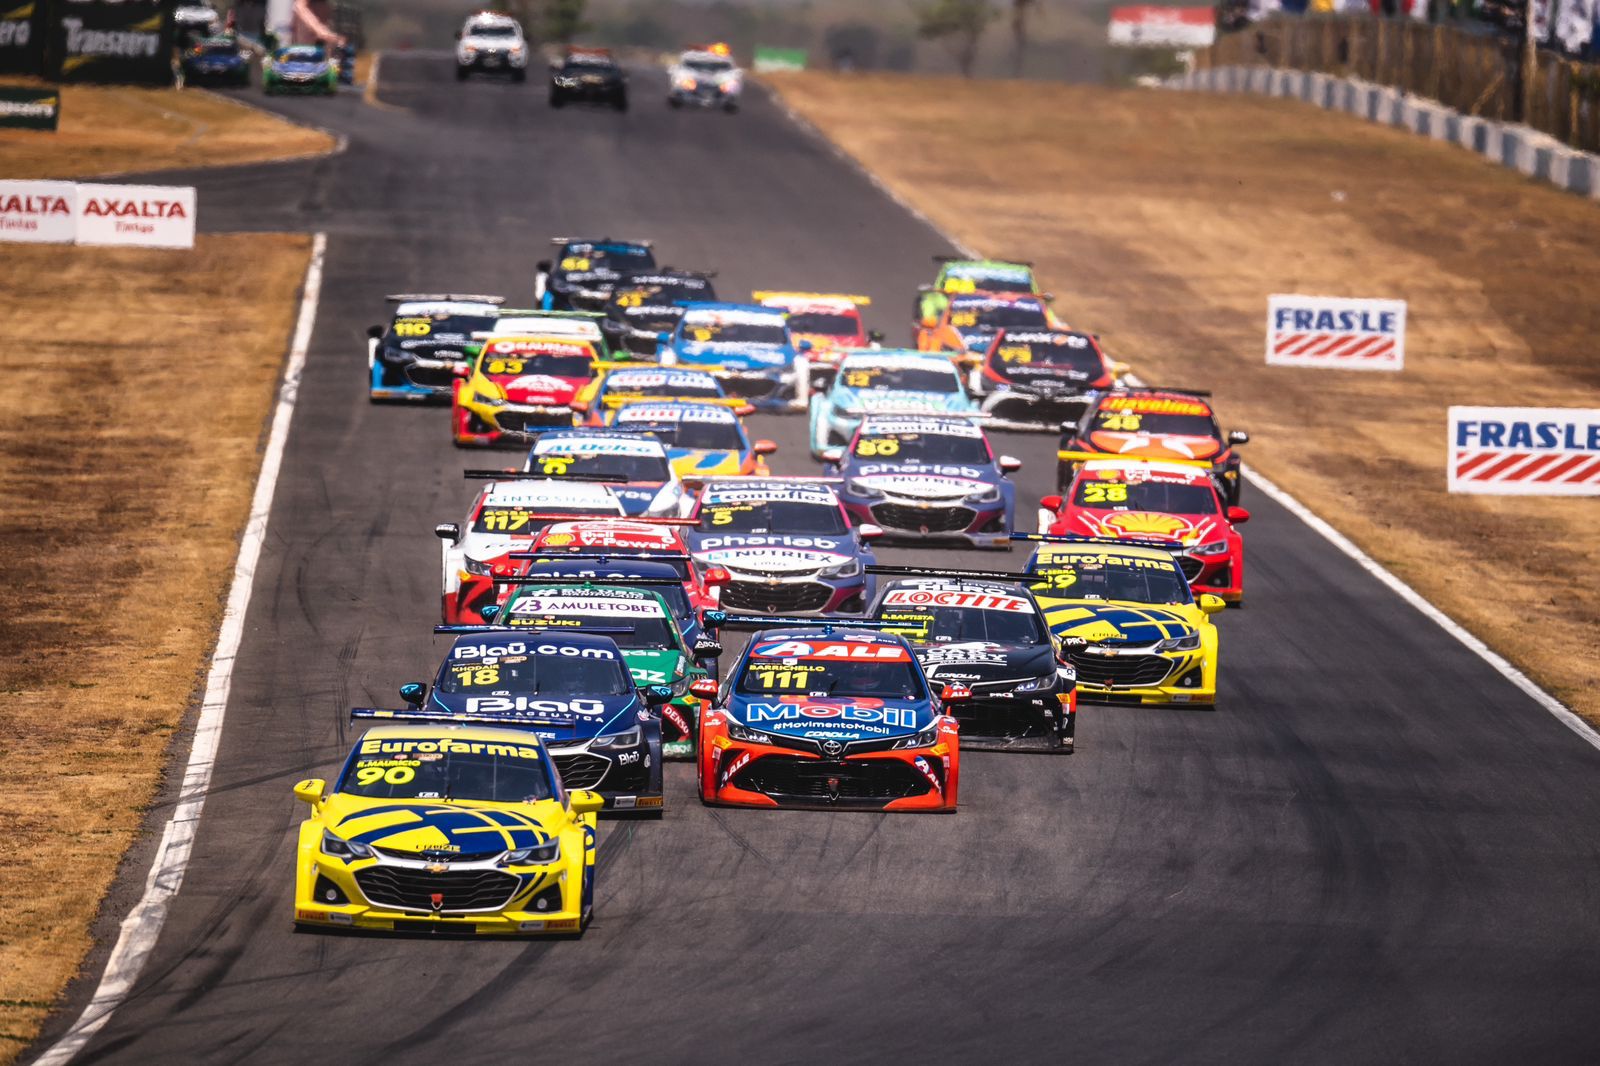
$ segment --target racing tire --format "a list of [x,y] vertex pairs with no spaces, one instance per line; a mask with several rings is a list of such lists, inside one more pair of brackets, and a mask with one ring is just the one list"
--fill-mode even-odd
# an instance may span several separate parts
[[563,97],[556,93],[552,92],[549,97],[549,106],[554,109],[562,109],[565,105],[565,101]]
[[511,76],[513,83],[524,83],[526,80],[526,69],[513,69]]
[[629,108],[629,103],[626,94],[622,94],[615,98],[612,105],[615,110],[619,112],[627,112]]
[[456,69],[456,80],[459,82],[466,81],[470,72],[468,67],[458,65]]
[[728,115],[737,114],[740,108],[738,103],[730,101],[724,105],[723,109]]
[[682,105],[681,101],[673,97],[667,98],[667,103],[669,107],[675,110],[681,109]]

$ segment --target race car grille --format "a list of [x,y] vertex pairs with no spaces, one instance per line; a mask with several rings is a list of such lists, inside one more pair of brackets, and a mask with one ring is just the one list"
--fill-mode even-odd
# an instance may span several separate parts
[[569,789],[587,789],[595,787],[604,777],[611,764],[607,760],[586,752],[578,752],[569,754],[554,754],[553,757],[564,786]]
[[[1045,718],[1045,709],[1022,701],[1006,701],[986,702],[975,700],[970,702],[951,704],[947,710],[957,719],[962,737],[1015,738],[1048,736],[1054,725]],[[1055,702],[1054,693],[1046,693],[1051,702]]]
[[554,426],[565,426],[571,423],[571,414],[563,415],[551,413],[519,412],[501,412],[496,417],[496,423],[502,431],[522,432],[532,428],[544,428]]
[[[488,911],[501,908],[509,901],[520,883],[518,877],[495,870],[466,870],[429,873],[423,870],[381,865],[359,871],[354,875],[356,883],[369,902],[380,907],[428,912]],[[440,896],[440,906],[434,907],[434,895]]]
[[724,391],[728,396],[750,399],[764,399],[776,394],[781,384],[774,379],[746,377],[721,378]]
[[1183,555],[1175,557],[1187,581],[1192,583],[1199,575],[1205,566],[1202,561],[1191,556]]
[[1158,655],[1140,654],[1112,657],[1088,653],[1082,646],[1068,649],[1069,658],[1075,668],[1079,683],[1102,688],[1127,688],[1156,686],[1165,680],[1172,667],[1172,661]]
[[874,522],[890,529],[902,531],[934,533],[960,532],[970,528],[976,513],[965,507],[944,507],[922,508],[890,503],[871,507]]
[[771,613],[787,613],[820,611],[825,607],[832,591],[827,585],[810,582],[785,582],[772,585],[761,583],[735,581],[723,587],[721,595],[721,606],[744,611]]
[[898,760],[878,759],[831,763],[788,756],[765,756],[754,761],[734,776],[733,784],[738,788],[758,792],[781,800],[786,798],[810,802],[889,801],[928,794],[932,784],[911,766]]
[[419,387],[434,389],[449,389],[454,381],[454,374],[449,368],[435,367],[425,367],[410,365],[405,368],[405,375],[410,383]]

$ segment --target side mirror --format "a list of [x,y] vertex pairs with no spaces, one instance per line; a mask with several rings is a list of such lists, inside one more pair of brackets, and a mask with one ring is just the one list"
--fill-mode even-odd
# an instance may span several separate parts
[[867,333],[867,340],[873,344],[881,344],[885,339],[885,334],[880,330],[869,330]]
[[551,260],[538,260],[535,265],[535,270],[538,272],[549,273],[552,269],[553,264]]
[[757,455],[767,455],[772,454],[777,451],[778,446],[774,441],[767,439],[761,439],[754,442],[752,449],[753,453]]
[[299,782],[294,786],[293,791],[294,796],[301,801],[314,806],[320,803],[324,797],[326,782],[322,779],[307,779]]
[[498,604],[488,604],[481,608],[479,612],[484,621],[492,624],[499,615],[502,607]]
[[381,339],[386,331],[385,327],[381,325],[373,325],[368,328],[367,335],[371,339]]
[[[693,647],[693,654],[696,659],[715,658],[722,654],[723,648],[720,642],[702,635],[695,643]],[[696,682],[691,685],[690,691],[694,692],[694,685],[701,682]],[[714,697],[715,692],[713,691],[708,698]]]
[[399,695],[407,704],[413,707],[419,706],[425,698],[427,687],[424,683],[412,682],[401,685],[399,689]]
[[857,527],[857,531],[859,538],[863,541],[871,541],[881,538],[885,532],[882,527],[872,523],[863,523]]
[[1071,433],[1077,431],[1078,423],[1074,421],[1061,421],[1058,426],[1059,431],[1063,433]]
[[596,814],[604,808],[604,800],[600,794],[591,790],[576,790],[569,793],[569,807],[574,814],[579,816]]
[[839,464],[844,458],[846,450],[842,447],[835,446],[823,449],[821,454],[824,462],[831,464]]
[[460,526],[455,523],[442,523],[435,526],[434,532],[437,537],[454,543],[459,541],[461,533]]
[[1250,512],[1244,508],[1236,506],[1231,506],[1226,509],[1226,517],[1231,524],[1241,524],[1249,520],[1250,516]]
[[671,687],[666,685],[651,685],[643,689],[646,702],[649,706],[660,706],[668,703],[672,700],[673,696]]
[[574,400],[569,403],[569,408],[577,414],[586,414],[590,408],[590,404],[586,401],[578,400]]
[[939,318],[935,316],[924,315],[919,318],[919,324],[921,328],[930,330],[936,328],[939,324]]
[[713,701],[719,694],[719,685],[716,680],[709,678],[704,678],[691,682],[689,688],[690,693],[700,698]]
[[660,345],[666,345],[670,343],[672,336],[670,333],[662,332],[655,335],[656,342]]
[[1021,459],[1007,455],[1001,455],[998,459],[998,463],[1000,470],[1004,473],[1011,473],[1020,469],[1023,465]]
[[[709,568],[704,572],[703,583],[709,588],[724,587],[732,581],[732,574],[726,569],[719,566]],[[723,616],[725,621],[726,615],[724,611]]]
[[708,628],[718,628],[725,624],[728,618],[728,612],[720,609],[710,609],[701,613],[702,623]]
[[1228,435],[1228,442],[1232,445],[1242,445],[1248,443],[1250,439],[1250,435],[1247,431],[1239,430],[1233,430]]
[[972,698],[972,691],[967,685],[959,683],[944,684],[940,692],[940,700],[944,703],[948,703],[968,701]]
[[451,368],[451,373],[455,378],[466,379],[470,377],[472,372],[472,366],[465,364],[457,364]]
[[1059,495],[1049,495],[1041,498],[1040,503],[1040,507],[1057,513],[1062,507],[1063,498]]
[[1206,593],[1201,595],[1198,600],[1198,605],[1205,614],[1213,614],[1225,610],[1226,604],[1222,598],[1213,594]]
[[456,40],[460,40],[462,38],[462,34],[460,30],[456,30],[452,37]]
[[805,353],[810,352],[814,347],[813,342],[808,339],[801,339],[796,346],[798,352]]

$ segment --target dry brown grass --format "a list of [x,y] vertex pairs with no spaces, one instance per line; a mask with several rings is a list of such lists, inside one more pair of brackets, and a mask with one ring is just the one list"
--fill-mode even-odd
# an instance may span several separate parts
[[[1033,259],[1067,319],[1102,333],[1111,351],[1155,382],[1213,388],[1226,422],[1252,430],[1247,459],[1594,723],[1600,721],[1600,572],[1593,499],[1455,497],[1445,493],[1446,407],[1452,403],[1600,406],[1600,309],[1600,206],[1527,180],[1456,148],[1285,100],[1017,83],[807,73],[770,79],[789,103],[948,231],[985,253]],[[1409,300],[1408,368],[1401,375],[1266,367],[1262,355],[1266,296],[1272,292],[1401,297]]]
[[[333,147],[332,137],[317,130],[296,126],[218,94],[196,89],[179,90],[112,86],[64,86],[60,127],[55,133],[0,128],[0,179],[67,178],[219,164],[233,165],[324,153]],[[44,85],[27,79],[7,78],[5,84]]]

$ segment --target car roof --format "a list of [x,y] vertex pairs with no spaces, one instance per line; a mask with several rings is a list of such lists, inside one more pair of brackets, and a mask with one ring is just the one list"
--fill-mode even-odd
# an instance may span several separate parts
[[797,481],[775,476],[770,478],[756,478],[706,482],[701,495],[702,501],[708,503],[725,495],[770,493],[775,497],[779,494],[814,494],[824,496],[831,500],[837,500],[837,495],[832,485],[821,481]]
[[780,308],[771,307],[756,303],[745,303],[721,301],[680,301],[686,312],[702,311],[745,312],[763,317],[782,317],[785,312]]
[[983,429],[972,420],[945,417],[935,414],[909,413],[903,414],[869,414],[863,417],[859,431],[864,435],[868,433],[870,427],[872,432],[927,432],[975,439],[983,437]]
[[1209,483],[1212,475],[1204,468],[1191,465],[1129,459],[1088,460],[1081,468],[1081,474],[1105,472],[1122,472],[1141,470],[1173,477],[1180,477],[1187,483]]

